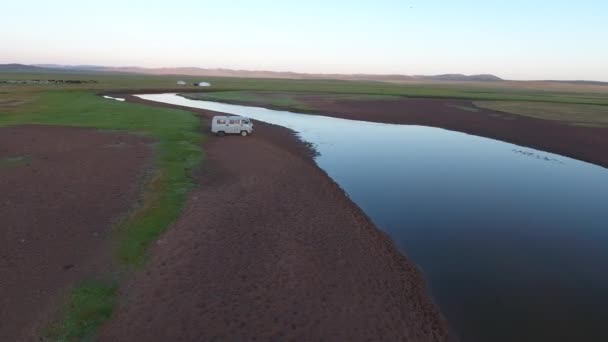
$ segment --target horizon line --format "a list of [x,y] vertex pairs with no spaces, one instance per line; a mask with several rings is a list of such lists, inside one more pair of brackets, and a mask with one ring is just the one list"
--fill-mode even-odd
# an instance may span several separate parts
[[[118,66],[94,64],[67,64],[45,63],[25,63],[13,62],[11,63],[5,63],[0,65],[19,65],[52,69],[54,67],[65,68],[73,68],[84,67],[95,68],[118,69],[127,69],[131,68],[148,70],[152,71],[162,69],[196,69],[201,70],[237,72],[288,74],[316,76],[368,76],[391,77],[425,77],[458,76],[471,77],[482,76],[489,76],[497,78],[493,80],[479,80],[476,82],[573,82],[608,83],[608,81],[585,79],[526,79],[516,80],[503,78],[492,73],[481,73],[469,74],[459,73],[417,74],[395,73],[367,73],[363,72],[349,73],[303,72],[287,70],[246,69],[219,67],[214,68],[193,66],[167,66],[155,67],[132,65],[126,65]],[[173,74],[176,76],[206,76],[204,75],[191,75]],[[462,82],[467,80],[442,80],[447,81]],[[83,69],[79,71],[94,71],[92,70]],[[57,68],[57,71],[62,71]]]

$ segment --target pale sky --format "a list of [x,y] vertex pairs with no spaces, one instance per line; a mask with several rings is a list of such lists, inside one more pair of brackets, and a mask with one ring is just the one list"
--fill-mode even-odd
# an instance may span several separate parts
[[376,73],[423,74],[462,73],[466,74],[489,73],[508,79],[583,79],[608,81],[608,0],[525,0],[483,1],[472,0],[450,1],[426,0],[327,1],[313,0],[301,1],[281,0],[236,1],[176,0],[171,1],[117,0],[94,1],[72,0],[41,1],[4,1],[1,7],[0,63],[26,63],[86,64],[118,66],[171,67],[185,66],[320,73]]

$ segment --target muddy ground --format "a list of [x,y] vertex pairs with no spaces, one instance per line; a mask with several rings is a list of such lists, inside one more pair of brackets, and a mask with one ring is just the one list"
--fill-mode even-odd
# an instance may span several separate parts
[[[210,137],[204,147],[206,154],[203,172],[197,177],[200,187],[190,195],[186,209],[175,225],[151,249],[152,260],[144,270],[135,275],[121,291],[121,304],[110,322],[102,328],[101,341],[176,341],[309,340],[362,341],[366,340],[447,341],[447,325],[428,295],[424,280],[416,267],[399,253],[389,238],[375,227],[361,211],[326,174],[316,166],[307,147],[302,144],[286,129],[256,122],[256,132],[250,137],[231,136],[222,138]],[[214,113],[195,109],[206,121]],[[127,97],[131,102],[147,102],[136,98]]]
[[43,327],[57,306],[65,303],[65,295],[70,287],[86,277],[108,268],[111,257],[108,237],[113,223],[127,213],[137,199],[139,191],[138,181],[151,161],[152,152],[148,141],[130,134],[104,133],[91,129],[31,125],[0,128],[0,253],[0,341],[35,341],[37,330]]

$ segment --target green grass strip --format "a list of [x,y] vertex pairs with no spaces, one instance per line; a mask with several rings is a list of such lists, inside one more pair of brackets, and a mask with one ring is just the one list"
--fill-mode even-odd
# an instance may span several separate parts
[[113,285],[105,284],[101,282],[86,282],[74,289],[70,295],[67,305],[64,310],[65,317],[63,321],[50,327],[46,334],[50,340],[60,342],[85,341],[93,341],[95,333],[100,325],[110,318],[117,298],[117,286]]
[[31,163],[31,157],[26,155],[27,156],[20,156],[1,159],[0,160],[0,169],[3,168],[12,168],[21,166],[28,165]]

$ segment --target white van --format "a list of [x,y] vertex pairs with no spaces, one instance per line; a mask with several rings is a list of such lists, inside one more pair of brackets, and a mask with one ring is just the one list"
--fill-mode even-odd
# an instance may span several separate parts
[[253,124],[250,119],[245,117],[239,116],[214,116],[212,120],[211,131],[216,134],[220,136],[227,134],[239,134],[243,136],[247,136],[253,132]]

